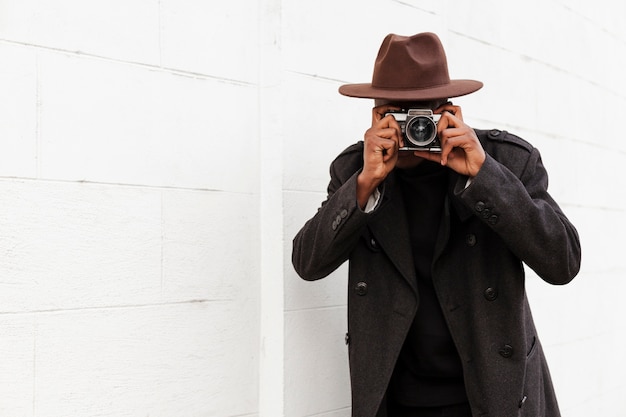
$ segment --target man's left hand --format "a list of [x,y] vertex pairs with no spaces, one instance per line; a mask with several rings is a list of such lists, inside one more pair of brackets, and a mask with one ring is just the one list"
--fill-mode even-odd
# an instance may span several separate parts
[[434,114],[442,114],[437,126],[438,136],[440,140],[442,149],[442,153],[436,153],[421,151],[415,151],[414,154],[425,159],[437,162],[452,169],[460,174],[472,177],[476,176],[481,168],[486,158],[485,153],[474,131],[471,127],[464,123],[462,115],[461,108],[450,103],[448,103],[434,110]]

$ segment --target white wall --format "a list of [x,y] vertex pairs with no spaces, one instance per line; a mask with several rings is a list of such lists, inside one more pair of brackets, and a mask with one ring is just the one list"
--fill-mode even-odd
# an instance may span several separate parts
[[231,2],[220,11],[206,2],[173,0],[55,1],[1,1],[0,6],[0,265],[0,416],[210,416],[255,415],[258,411],[259,340],[259,229],[257,44],[243,41],[243,34],[257,25],[258,12],[246,2]]
[[371,101],[340,97],[336,88],[346,82],[368,82],[379,43],[387,33],[438,32],[447,50],[451,77],[481,79],[486,86],[474,95],[456,99],[472,127],[503,128],[525,137],[541,150],[551,177],[551,191],[580,231],[584,265],[578,278],[566,287],[551,287],[530,274],[527,287],[565,416],[620,416],[624,407],[624,306],[620,298],[626,288],[618,238],[624,233],[626,146],[618,129],[625,106],[626,8],[620,1],[538,0],[518,3],[490,1],[321,1],[274,0],[214,2],[195,0],[29,1],[0,0],[0,361],[0,416],[288,416],[346,417],[350,415],[345,332],[346,266],[316,284],[299,280],[290,265],[291,238],[324,198],[330,160],[345,147],[361,138],[369,122]]

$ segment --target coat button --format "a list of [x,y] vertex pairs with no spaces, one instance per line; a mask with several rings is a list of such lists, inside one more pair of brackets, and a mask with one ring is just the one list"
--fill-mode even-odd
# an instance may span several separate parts
[[497,129],[492,129],[489,133],[490,136],[494,137],[498,137],[501,133],[501,131]]
[[332,226],[333,231],[335,231],[337,229],[338,225],[339,224],[335,221],[333,221]]
[[473,234],[468,234],[466,237],[466,243],[467,245],[472,247],[475,246],[475,245],[477,241],[476,236]]
[[499,353],[502,357],[507,358],[511,358],[513,354],[513,347],[507,344],[506,343],[499,351]]
[[359,296],[363,296],[367,294],[368,290],[368,286],[366,282],[358,282],[355,287],[355,291]]
[[487,219],[493,214],[489,208],[484,208],[481,212],[481,214],[482,218]]
[[348,345],[349,345],[350,341],[350,337],[349,333],[346,333],[345,336],[345,344]]
[[369,249],[373,252],[378,252],[380,251],[378,242],[373,237],[369,237],[367,241],[367,245]]
[[488,223],[492,225],[496,225],[498,223],[498,219],[499,219],[497,215],[491,215],[488,220]]
[[485,209],[486,205],[484,202],[480,201],[475,204],[475,209],[477,212],[481,212]]
[[346,218],[348,214],[348,211],[345,209],[343,209],[340,213],[341,218]]
[[498,297],[498,293],[497,290],[491,287],[488,287],[484,292],[484,297],[489,301],[494,301]]

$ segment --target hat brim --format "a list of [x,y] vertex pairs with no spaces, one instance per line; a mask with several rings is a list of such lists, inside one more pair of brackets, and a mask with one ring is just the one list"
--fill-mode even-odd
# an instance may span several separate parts
[[483,87],[483,83],[475,80],[451,80],[449,84],[419,89],[390,89],[373,87],[371,83],[350,84],[346,84],[339,87],[339,93],[346,96],[360,98],[384,99],[391,100],[408,101],[412,100],[417,101],[457,97],[472,93]]

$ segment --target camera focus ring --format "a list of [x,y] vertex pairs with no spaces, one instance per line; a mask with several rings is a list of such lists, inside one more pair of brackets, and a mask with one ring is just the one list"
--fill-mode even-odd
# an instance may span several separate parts
[[417,146],[427,146],[435,140],[437,132],[436,125],[431,117],[423,116],[416,116],[407,121],[405,129],[405,134],[408,140],[413,144]]

